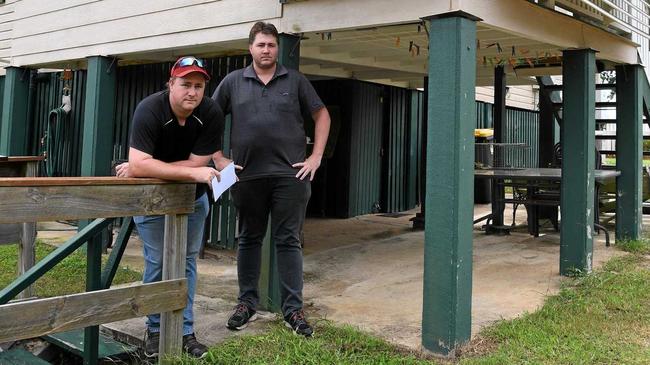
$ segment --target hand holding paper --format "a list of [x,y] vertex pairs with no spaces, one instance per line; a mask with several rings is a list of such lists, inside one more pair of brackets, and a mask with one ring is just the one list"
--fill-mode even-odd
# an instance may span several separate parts
[[215,201],[230,187],[237,181],[237,177],[235,171],[235,166],[233,162],[231,162],[224,168],[220,172],[220,180],[219,182],[215,176],[212,180],[211,184],[213,192],[213,196]]

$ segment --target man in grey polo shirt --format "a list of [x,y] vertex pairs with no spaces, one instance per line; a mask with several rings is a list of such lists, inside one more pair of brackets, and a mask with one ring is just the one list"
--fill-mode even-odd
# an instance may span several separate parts
[[[252,65],[228,74],[212,95],[224,112],[232,114],[232,160],[243,168],[239,173],[239,182],[231,188],[234,203],[240,213],[240,231],[238,253],[239,302],[228,321],[227,327],[234,330],[244,329],[256,316],[256,308],[259,302],[258,285],[261,260],[261,246],[266,230],[269,212],[271,216],[271,232],[276,248],[283,313],[286,325],[296,333],[307,337],[313,335],[313,329],[306,320],[303,310],[303,266],[300,236],[311,191],[310,183],[320,165],[330,127],[329,113],[311,85],[304,75],[277,64],[278,48],[278,32],[273,24],[258,22],[252,28],[249,35],[249,50],[253,59]],[[310,114],[315,122],[314,148],[312,153],[306,160],[306,141],[302,114]],[[218,151],[213,158],[218,161],[224,156]]]

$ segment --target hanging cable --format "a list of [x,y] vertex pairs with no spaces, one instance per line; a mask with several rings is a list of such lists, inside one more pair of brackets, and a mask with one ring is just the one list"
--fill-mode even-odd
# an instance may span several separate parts
[[72,108],[71,103],[71,89],[69,82],[72,78],[72,71],[65,70],[63,75],[64,85],[62,92],[62,105],[49,112],[48,117],[45,140],[46,162],[46,172],[48,177],[61,176],[65,173],[64,165],[67,161],[66,156],[69,153],[67,144],[69,143],[66,132],[69,127],[67,122],[68,118],[68,114]]

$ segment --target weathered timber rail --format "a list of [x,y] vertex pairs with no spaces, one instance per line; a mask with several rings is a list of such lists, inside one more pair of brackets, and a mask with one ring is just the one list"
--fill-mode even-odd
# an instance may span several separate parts
[[[161,313],[160,361],[164,362],[168,356],[180,353],[182,341],[182,311],[186,304],[187,284],[184,277],[187,230],[187,214],[193,211],[195,187],[193,183],[166,182],[158,179],[141,179],[106,177],[73,177],[69,178],[0,178],[0,224],[8,224],[66,219],[97,219],[60,247],[28,270],[0,292],[0,342],[34,337],[73,329],[86,328],[84,355],[86,363],[97,363],[97,325],[154,313]],[[134,215],[165,215],[165,230],[163,264],[163,278],[161,282],[116,289],[102,288],[101,271],[101,242],[93,238],[107,225],[108,219]],[[51,298],[31,300],[5,304],[66,256],[87,242],[88,248],[87,292]]]

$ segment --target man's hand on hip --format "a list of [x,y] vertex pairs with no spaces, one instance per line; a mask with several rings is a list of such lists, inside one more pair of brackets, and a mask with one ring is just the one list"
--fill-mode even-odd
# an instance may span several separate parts
[[313,181],[316,171],[320,167],[321,161],[321,157],[314,155],[310,155],[304,162],[298,163],[293,164],[292,167],[296,168],[300,168],[299,172],[296,175],[296,177],[302,180],[309,175],[310,177],[310,181]]

